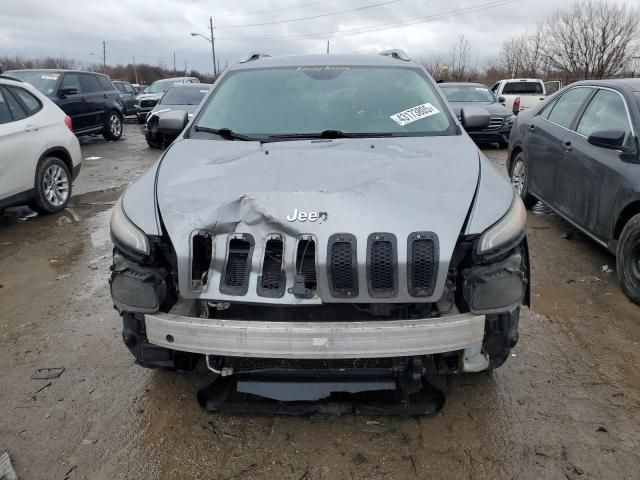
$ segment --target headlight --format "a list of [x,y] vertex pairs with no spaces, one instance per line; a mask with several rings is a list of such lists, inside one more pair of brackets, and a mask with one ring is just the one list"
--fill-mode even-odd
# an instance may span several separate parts
[[113,209],[110,224],[111,234],[114,242],[139,254],[150,255],[150,245],[149,240],[145,233],[132,222],[129,219],[124,211],[122,204],[123,195],[121,196],[116,203]]
[[482,234],[477,245],[477,255],[483,255],[497,251],[515,244],[520,241],[526,232],[526,223],[527,217],[526,210],[520,197],[514,192],[513,200],[510,208],[504,216],[496,223]]

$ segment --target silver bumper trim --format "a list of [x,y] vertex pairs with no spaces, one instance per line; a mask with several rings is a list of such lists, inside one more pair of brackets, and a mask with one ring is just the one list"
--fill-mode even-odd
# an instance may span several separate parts
[[212,355],[269,358],[304,359],[371,358],[421,355],[457,351],[482,343],[486,317],[469,314],[464,314],[428,319],[360,322],[269,322],[205,319],[161,313],[145,315],[147,337],[150,343],[175,350]]

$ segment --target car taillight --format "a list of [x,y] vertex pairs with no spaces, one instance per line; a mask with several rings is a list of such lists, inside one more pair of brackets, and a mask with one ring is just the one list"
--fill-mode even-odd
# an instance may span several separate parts
[[513,104],[513,112],[516,116],[519,113],[520,109],[520,105],[521,101],[520,97],[516,97]]
[[65,115],[64,122],[65,124],[70,131],[73,132],[73,128],[72,121],[71,117],[67,115],[66,117]]

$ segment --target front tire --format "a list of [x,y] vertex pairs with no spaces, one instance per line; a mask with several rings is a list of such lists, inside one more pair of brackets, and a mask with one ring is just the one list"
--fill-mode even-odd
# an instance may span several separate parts
[[628,297],[635,303],[640,305],[640,214],[637,214],[628,221],[623,230],[618,243],[616,255],[617,275],[623,290]]
[[35,187],[35,199],[28,205],[31,209],[41,214],[51,214],[62,210],[66,207],[71,196],[72,185],[71,184],[71,176],[68,168],[64,162],[58,158],[54,157],[46,157],[40,164],[36,172]]
[[533,207],[538,201],[534,196],[529,193],[528,179],[529,179],[527,162],[522,152],[519,152],[515,158],[511,166],[510,176],[511,184],[522,200],[526,208],[529,209]]
[[107,117],[103,131],[103,135],[105,139],[112,141],[116,141],[120,139],[122,135],[123,127],[123,121],[122,117],[119,113],[115,111],[110,111]]

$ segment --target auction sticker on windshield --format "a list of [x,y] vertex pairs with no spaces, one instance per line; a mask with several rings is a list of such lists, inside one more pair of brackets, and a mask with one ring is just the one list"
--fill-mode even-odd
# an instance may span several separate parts
[[390,116],[390,118],[401,126],[409,124],[421,119],[440,113],[440,111],[430,103],[426,103],[408,109]]

